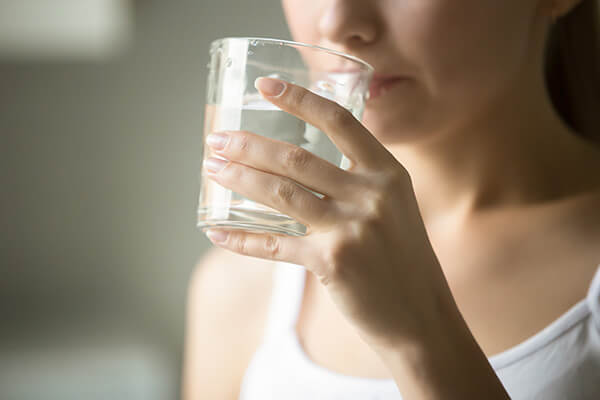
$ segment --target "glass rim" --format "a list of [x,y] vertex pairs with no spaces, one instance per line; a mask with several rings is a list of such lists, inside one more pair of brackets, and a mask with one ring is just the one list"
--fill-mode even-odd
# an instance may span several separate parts
[[375,68],[367,62],[355,56],[331,49],[316,45],[305,43],[281,39],[258,37],[241,37],[231,36],[229,37],[225,37],[213,40],[210,45],[211,47],[220,42],[233,39],[250,40],[254,40],[266,42],[284,43],[288,45],[300,46],[305,47],[322,50],[328,53],[340,56],[342,57],[358,63],[366,67],[367,71],[373,73]]

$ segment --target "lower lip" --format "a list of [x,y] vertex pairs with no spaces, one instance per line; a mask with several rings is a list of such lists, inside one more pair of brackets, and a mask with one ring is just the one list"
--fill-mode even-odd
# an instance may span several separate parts
[[399,83],[407,81],[407,78],[395,78],[371,84],[369,90],[369,97],[368,101],[382,96],[393,86]]

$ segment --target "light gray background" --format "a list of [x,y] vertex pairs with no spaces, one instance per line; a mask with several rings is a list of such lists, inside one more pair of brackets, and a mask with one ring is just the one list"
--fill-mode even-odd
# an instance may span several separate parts
[[170,399],[178,398],[187,283],[194,264],[211,243],[195,227],[195,211],[198,193],[208,46],[213,39],[226,36],[256,36],[290,38],[279,0],[160,1],[150,0],[133,2],[133,39],[122,54],[106,61],[0,61],[0,399]]

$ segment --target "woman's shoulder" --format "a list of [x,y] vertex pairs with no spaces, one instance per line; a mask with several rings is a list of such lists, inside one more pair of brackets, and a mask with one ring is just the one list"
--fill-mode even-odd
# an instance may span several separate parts
[[[225,316],[227,325],[232,327],[243,324],[245,331],[254,327],[258,330],[262,327],[256,325],[266,314],[273,284],[273,274],[276,263],[268,260],[238,254],[228,250],[212,246],[198,262],[191,276],[188,292],[188,307],[211,307],[205,311],[216,316]],[[192,314],[189,318],[202,318]]]
[[188,290],[184,374],[184,398],[209,398],[232,399],[237,398],[243,375],[251,358],[261,341],[267,316],[275,262],[241,255],[213,246],[199,260],[191,277]]
[[237,299],[244,298],[248,295],[255,295],[260,296],[271,288],[272,277],[276,262],[259,258],[241,255],[219,247],[211,247],[198,261],[190,280],[190,291],[203,291],[206,295],[221,297],[227,301],[233,301]]

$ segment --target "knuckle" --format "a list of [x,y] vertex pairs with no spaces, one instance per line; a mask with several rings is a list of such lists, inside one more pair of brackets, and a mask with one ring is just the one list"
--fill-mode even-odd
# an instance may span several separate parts
[[233,246],[235,251],[241,254],[247,254],[247,240],[246,236],[242,235],[238,235],[235,240]]
[[281,244],[279,239],[274,235],[268,235],[265,241],[264,245],[264,249],[266,253],[269,257],[276,258],[278,258],[281,252]]
[[336,127],[349,128],[355,123],[355,119],[349,111],[345,109],[340,106],[338,106],[329,111],[326,114],[326,121],[329,127]]
[[280,180],[275,186],[274,192],[275,200],[278,204],[280,203],[289,204],[292,200],[295,194],[296,190],[295,184],[284,180]]
[[321,259],[325,269],[328,280],[343,280],[349,278],[357,273],[354,269],[357,265],[356,260],[363,257],[360,252],[367,246],[370,246],[377,242],[377,237],[381,235],[382,226],[385,220],[380,216],[365,216],[363,217],[354,219],[345,223],[332,233],[327,245],[321,252]]
[[311,160],[312,154],[303,148],[301,147],[295,146],[282,153],[284,167],[288,170],[303,170],[307,167]]
[[295,90],[291,91],[290,101],[295,105],[301,109],[311,105],[311,99],[309,95],[308,97],[308,90],[304,89],[297,89],[299,90]]
[[387,205],[386,202],[387,196],[385,191],[375,191],[366,196],[365,197],[364,206],[365,220],[368,221],[375,218],[382,218],[386,213],[386,209]]
[[363,192],[362,200],[364,205],[363,209],[366,216],[382,217],[388,213],[393,204],[397,204],[397,200],[401,194],[406,192],[412,185],[408,173],[401,170],[388,173],[378,173],[377,176],[373,176],[371,180],[365,184],[366,188]]
[[359,220],[353,222],[349,225],[351,226],[350,231],[355,242],[364,244],[373,239],[382,222],[381,216],[370,215]]
[[237,135],[236,137],[235,150],[241,153],[249,152],[250,151],[251,141],[249,136],[247,135]]
[[244,168],[240,167],[240,165],[236,165],[235,163],[229,162],[227,164],[220,172],[221,175],[226,177],[229,180],[236,181],[241,181],[243,178],[244,172]]

